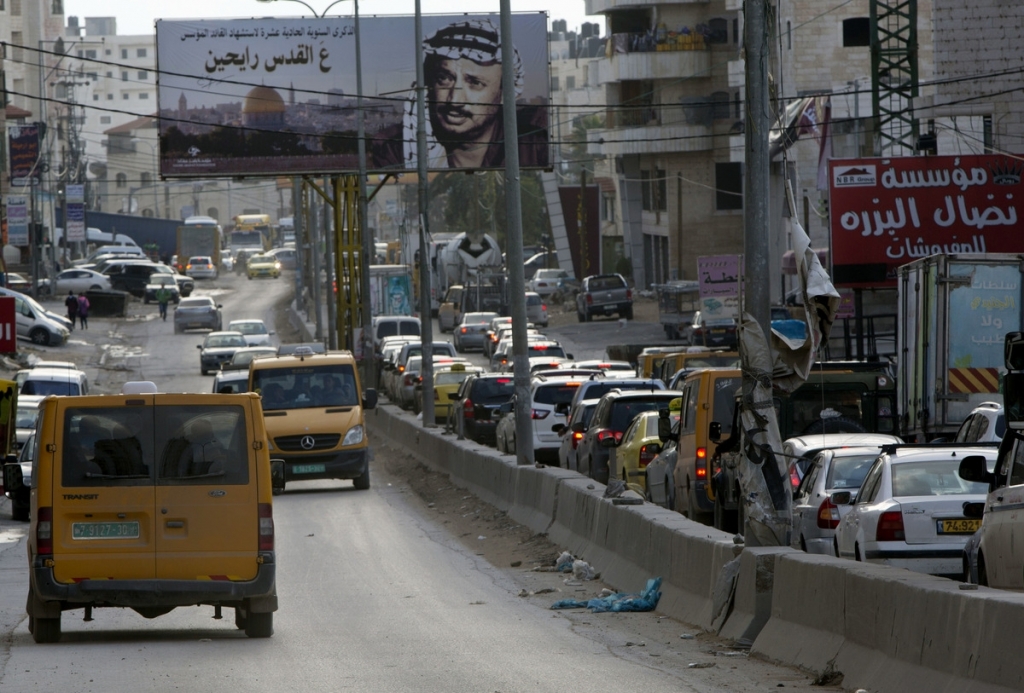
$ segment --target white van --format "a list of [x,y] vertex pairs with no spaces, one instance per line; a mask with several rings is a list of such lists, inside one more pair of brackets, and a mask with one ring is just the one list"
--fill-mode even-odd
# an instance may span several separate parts
[[21,386],[20,395],[67,395],[76,396],[89,394],[89,388],[87,376],[83,371],[72,369],[44,368],[33,368],[30,372]]

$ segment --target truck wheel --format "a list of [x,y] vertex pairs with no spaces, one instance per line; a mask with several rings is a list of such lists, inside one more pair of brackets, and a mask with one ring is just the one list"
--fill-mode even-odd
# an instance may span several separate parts
[[356,490],[368,490],[370,487],[370,472],[368,464],[362,475],[354,479],[353,483]]
[[59,616],[55,618],[46,618],[34,617],[33,622],[32,635],[35,642],[40,644],[47,643],[54,643],[59,641],[61,636],[61,618]]
[[266,613],[248,613],[244,630],[247,637],[254,638],[267,638],[273,636],[273,612]]

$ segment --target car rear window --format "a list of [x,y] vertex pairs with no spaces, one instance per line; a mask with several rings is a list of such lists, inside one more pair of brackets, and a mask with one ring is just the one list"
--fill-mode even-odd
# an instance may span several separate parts
[[80,385],[78,381],[67,380],[63,381],[49,380],[36,380],[29,378],[22,386],[20,393],[26,395],[40,395],[44,396],[53,395],[70,395],[74,396],[81,395]]
[[538,404],[552,405],[565,404],[570,404],[579,387],[579,383],[569,383],[542,385],[537,387],[533,396],[533,401]]
[[408,321],[401,321],[399,324],[399,334],[409,336],[418,336],[421,334],[419,323]]
[[983,482],[969,482],[960,478],[958,473],[960,457],[944,460],[932,460],[925,462],[908,462],[891,465],[893,497],[960,495],[974,494],[985,495],[988,491],[988,484]]
[[624,431],[636,416],[642,412],[655,410],[668,407],[669,399],[664,398],[654,399],[630,399],[613,402],[610,420],[607,427],[617,431]]
[[512,397],[515,387],[513,378],[509,377],[501,377],[497,378],[478,378],[472,385],[470,394],[470,398],[476,401],[481,401],[506,400]]
[[145,407],[126,407],[68,408],[65,413],[62,442],[62,487],[173,485],[232,485],[247,484],[249,479],[249,449],[244,408],[235,405],[213,406],[166,405]]
[[630,390],[648,390],[657,389],[657,387],[649,383],[629,382],[609,380],[607,381],[596,381],[592,384],[588,384],[585,394],[585,399],[598,399],[615,388],[623,391]]
[[611,290],[623,288],[625,285],[623,281],[617,277],[600,277],[592,280],[589,284],[590,290]]
[[834,456],[825,483],[827,489],[842,489],[847,490],[860,488],[867,473],[877,456],[875,453],[866,455]]
[[527,354],[528,357],[555,357],[566,358],[566,354],[564,350],[561,346],[551,345],[528,345]]
[[542,300],[540,296],[536,294],[526,294],[526,305],[531,306],[542,305]]

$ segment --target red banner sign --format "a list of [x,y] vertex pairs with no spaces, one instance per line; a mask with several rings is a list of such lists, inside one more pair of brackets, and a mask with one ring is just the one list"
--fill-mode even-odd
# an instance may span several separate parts
[[1000,155],[977,155],[834,160],[830,161],[830,218],[834,284],[838,286],[865,288],[895,286],[896,267],[921,257],[943,253],[1024,252],[1024,207],[1018,217],[1017,200],[1024,201],[1022,183],[1024,161]]

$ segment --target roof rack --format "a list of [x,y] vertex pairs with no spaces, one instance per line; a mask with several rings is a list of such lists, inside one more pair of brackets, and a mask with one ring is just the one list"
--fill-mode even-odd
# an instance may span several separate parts
[[985,447],[998,448],[1000,444],[999,440],[992,442],[950,442],[928,443],[887,443],[880,446],[883,454],[890,454],[896,450],[905,448],[922,450],[933,449],[950,449],[970,447]]

